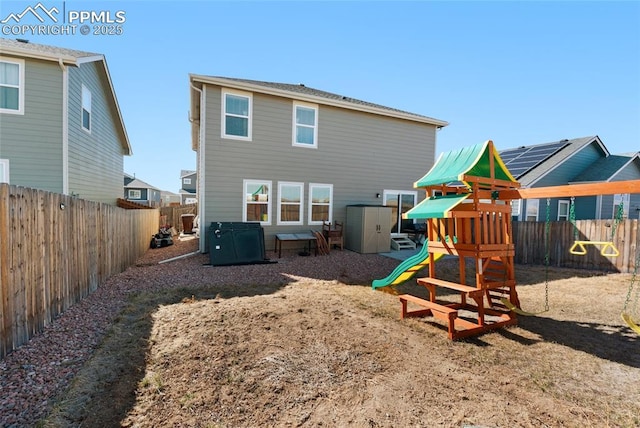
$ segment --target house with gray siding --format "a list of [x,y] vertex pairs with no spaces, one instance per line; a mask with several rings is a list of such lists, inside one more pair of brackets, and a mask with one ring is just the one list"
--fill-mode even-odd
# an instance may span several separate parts
[[[598,136],[586,137],[502,150],[500,154],[506,165],[512,172],[523,188],[529,188],[601,182],[610,182],[640,179],[640,152],[612,155]],[[626,218],[640,218],[640,195],[618,194],[575,197],[551,198],[549,202],[549,221],[569,221],[572,202],[576,220],[591,219],[614,219],[616,206],[623,202],[624,214]],[[514,218],[521,221],[546,221],[547,199],[526,199],[514,203]]]
[[184,205],[197,203],[197,172],[192,170],[181,170],[180,176],[181,186],[179,191],[181,199],[181,203]]
[[[393,233],[402,227],[401,215],[424,198],[412,187],[415,180],[423,175],[434,164],[437,130],[449,124],[444,121],[312,88],[302,84],[289,84],[190,74],[190,120],[192,124],[192,147],[197,153],[199,215],[204,232],[212,222],[259,222],[264,227],[267,250],[272,249],[275,233],[295,233],[321,229],[323,221],[346,221],[346,206],[359,204],[392,206],[393,213],[390,228]],[[205,238],[200,240],[201,250],[208,251]]]
[[85,199],[113,204],[122,194],[123,157],[132,153],[131,147],[104,55],[8,39],[0,39],[0,179],[7,183],[75,196]]
[[153,207],[158,207],[162,206],[162,191],[155,187],[129,174],[124,174],[124,199],[136,203]]

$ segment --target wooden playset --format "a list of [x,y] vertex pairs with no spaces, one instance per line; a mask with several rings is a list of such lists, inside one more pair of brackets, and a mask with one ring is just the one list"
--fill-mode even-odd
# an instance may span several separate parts
[[[488,141],[482,144],[443,154],[427,174],[415,183],[415,187],[425,190],[427,198],[405,214],[405,218],[426,220],[426,242],[419,268],[428,267],[428,276],[417,278],[417,283],[428,290],[429,300],[408,294],[400,295],[401,317],[432,316],[447,323],[449,339],[463,338],[517,323],[517,313],[525,314],[520,308],[516,286],[514,260],[515,248],[513,241],[511,215],[511,203],[512,199],[623,193],[640,193],[640,180],[622,182],[564,186],[530,189],[522,189],[502,161],[492,142]],[[459,264],[459,279],[455,282],[439,278],[435,261],[444,255],[457,256]],[[459,302],[439,301],[438,291],[441,287],[459,293]],[[474,278],[467,274],[468,259],[474,261]],[[399,272],[387,284],[397,286],[398,278],[408,278]],[[420,308],[410,310],[409,304]],[[374,288],[386,285],[374,283]]]

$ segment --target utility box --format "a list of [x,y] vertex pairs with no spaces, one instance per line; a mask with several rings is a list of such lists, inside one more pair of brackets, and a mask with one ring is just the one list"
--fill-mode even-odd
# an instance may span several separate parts
[[266,263],[265,250],[264,232],[260,223],[228,222],[212,222],[209,229],[209,248],[210,264],[214,266]]
[[345,247],[350,250],[361,253],[377,253],[390,251],[391,233],[391,221],[392,213],[390,207],[365,205],[351,205],[347,207]]

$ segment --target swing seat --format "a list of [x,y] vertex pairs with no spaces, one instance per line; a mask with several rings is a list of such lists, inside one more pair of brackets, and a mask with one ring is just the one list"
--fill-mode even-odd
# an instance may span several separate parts
[[508,299],[502,297],[501,301],[508,309],[520,315],[527,316],[534,316],[548,311],[548,308],[542,311],[538,312],[531,312],[525,311],[512,304]]
[[616,257],[620,255],[618,250],[611,241],[584,241],[576,240],[572,246],[569,250],[570,254],[579,255],[586,255],[587,251],[585,245],[595,245],[602,246],[600,250],[600,255],[607,257]]
[[621,317],[626,324],[634,331],[638,334],[640,335],[640,326],[635,323],[629,314],[622,312]]

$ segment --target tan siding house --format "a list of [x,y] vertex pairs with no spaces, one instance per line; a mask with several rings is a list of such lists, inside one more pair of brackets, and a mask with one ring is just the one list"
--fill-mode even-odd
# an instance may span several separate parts
[[202,228],[201,251],[208,251],[206,235],[211,222],[259,221],[264,228],[267,250],[273,249],[275,233],[294,233],[320,229],[323,221],[346,221],[346,206],[356,204],[389,205],[397,208],[399,199],[404,203],[402,210],[395,209],[390,229],[395,233],[401,229],[400,215],[423,198],[411,185],[434,164],[437,129],[448,125],[445,121],[394,109],[303,86],[197,75],[190,75],[191,93],[192,148],[197,151],[199,210]]

